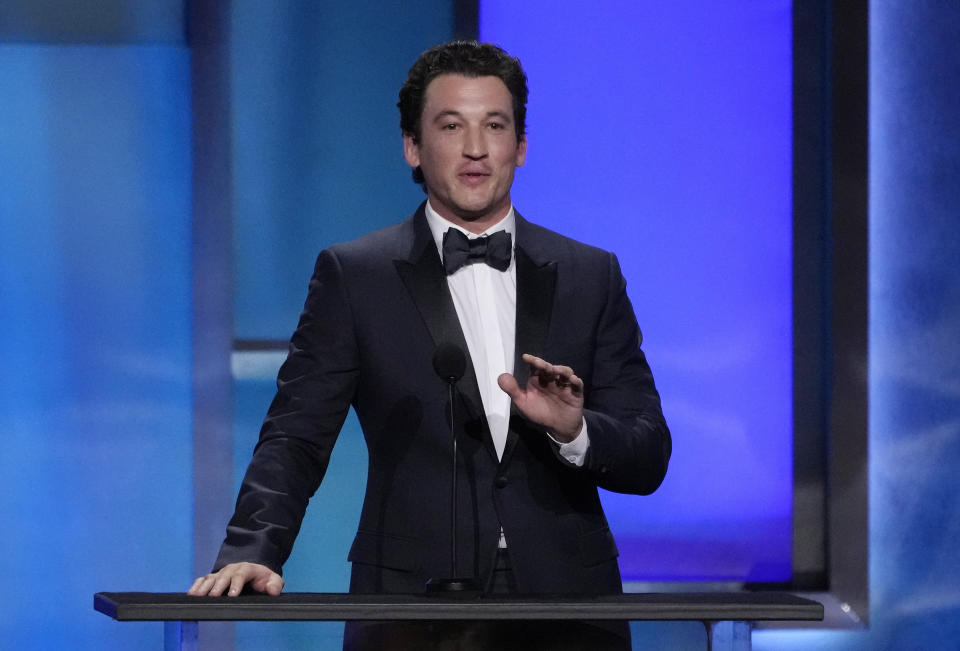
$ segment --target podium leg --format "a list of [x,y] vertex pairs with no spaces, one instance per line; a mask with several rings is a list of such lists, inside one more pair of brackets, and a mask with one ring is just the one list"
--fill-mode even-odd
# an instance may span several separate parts
[[751,651],[751,629],[749,623],[737,621],[718,621],[716,622],[704,622],[707,632],[708,642],[707,647],[708,651]]
[[166,621],[164,624],[164,651],[198,651],[198,622],[194,621]]

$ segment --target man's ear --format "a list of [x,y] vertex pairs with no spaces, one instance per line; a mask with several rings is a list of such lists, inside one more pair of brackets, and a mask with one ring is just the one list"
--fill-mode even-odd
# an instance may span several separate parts
[[416,169],[420,164],[420,159],[419,146],[414,135],[410,134],[403,134],[404,157],[409,166]]
[[523,135],[517,145],[515,161],[515,164],[518,168],[524,164],[525,160],[527,145],[527,140],[526,135]]

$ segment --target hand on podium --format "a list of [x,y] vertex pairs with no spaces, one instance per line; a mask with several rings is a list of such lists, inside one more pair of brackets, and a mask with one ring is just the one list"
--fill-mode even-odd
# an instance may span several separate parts
[[186,594],[196,596],[223,596],[225,589],[228,596],[236,596],[240,594],[245,584],[249,584],[254,590],[272,595],[278,595],[282,591],[285,582],[281,576],[264,565],[246,562],[228,564],[218,571],[196,579]]

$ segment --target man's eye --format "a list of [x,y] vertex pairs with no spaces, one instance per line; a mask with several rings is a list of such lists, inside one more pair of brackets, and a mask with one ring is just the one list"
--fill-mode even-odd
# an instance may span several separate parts
[[450,123],[443,126],[444,131],[445,130],[454,130],[456,129],[458,125],[454,123]]
[[489,125],[491,129],[497,130],[505,128],[503,124],[498,122],[491,122]]

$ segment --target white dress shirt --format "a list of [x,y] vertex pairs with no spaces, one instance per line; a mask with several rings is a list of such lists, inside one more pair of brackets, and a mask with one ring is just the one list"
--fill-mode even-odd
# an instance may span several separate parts
[[[490,432],[498,459],[502,459],[508,428],[510,412],[510,398],[499,386],[497,380],[502,373],[514,373],[516,311],[516,271],[515,256],[511,255],[510,265],[503,273],[483,263],[468,264],[447,276],[448,285],[476,374],[479,389]],[[516,241],[516,221],[513,206],[501,221],[480,234],[473,234],[437,214],[427,200],[425,212],[430,229],[442,260],[443,254],[443,236],[449,228],[455,228],[471,239],[503,231],[510,233],[513,245]],[[559,453],[572,464],[582,467],[589,444],[585,419],[580,434],[571,442],[562,444],[551,437],[559,446]]]

